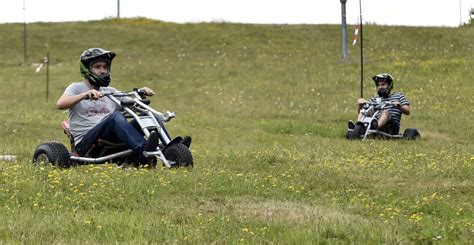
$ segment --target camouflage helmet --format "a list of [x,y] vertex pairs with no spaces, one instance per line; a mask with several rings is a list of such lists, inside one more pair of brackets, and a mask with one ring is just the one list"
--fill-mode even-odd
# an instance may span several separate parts
[[377,83],[383,81],[388,83],[388,87],[385,89],[377,90],[378,95],[381,97],[387,97],[390,93],[393,88],[393,78],[390,74],[386,73],[382,73],[372,77],[372,78],[374,81],[376,86],[379,84]]
[[[112,61],[116,55],[114,52],[105,50],[101,48],[91,48],[84,51],[80,57],[80,69],[81,75],[89,81],[93,86],[102,87],[106,87],[109,85],[111,78],[111,73],[110,75],[111,69]],[[98,61],[103,61],[107,63],[109,68],[107,74],[102,75],[98,75],[94,74],[91,70],[91,66]]]

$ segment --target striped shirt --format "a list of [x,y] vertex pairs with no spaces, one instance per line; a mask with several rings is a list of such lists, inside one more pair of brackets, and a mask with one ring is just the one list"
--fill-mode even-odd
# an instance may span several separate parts
[[[381,101],[382,102],[389,102],[391,103],[396,102],[400,102],[401,106],[408,105],[410,104],[406,97],[405,97],[403,93],[399,92],[397,92],[385,98],[386,97],[381,97],[377,95],[373,97],[368,101],[373,102],[377,102],[377,100]],[[396,107],[392,105],[388,106],[388,111],[391,116],[391,121],[398,126],[400,125],[401,117],[402,113],[401,110]]]

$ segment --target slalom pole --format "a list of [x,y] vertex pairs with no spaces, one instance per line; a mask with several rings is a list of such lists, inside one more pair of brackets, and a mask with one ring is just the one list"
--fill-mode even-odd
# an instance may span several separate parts
[[50,100],[49,99],[49,58],[50,60],[49,56],[49,52],[47,52],[46,61],[46,101]]
[[359,0],[360,16],[359,15],[360,25],[360,62],[361,66],[360,83],[360,98],[363,98],[363,81],[364,77],[363,75],[364,71],[363,52],[363,26],[362,15],[361,0]]
[[50,100],[49,99],[49,73],[50,55],[50,37],[48,34],[47,45],[46,43],[47,49],[47,53],[45,63],[46,61],[46,101]]
[[23,28],[23,37],[24,45],[23,49],[24,53],[24,65],[26,65],[27,61],[27,31],[26,14],[26,7],[25,0],[23,0],[23,15],[24,19]]

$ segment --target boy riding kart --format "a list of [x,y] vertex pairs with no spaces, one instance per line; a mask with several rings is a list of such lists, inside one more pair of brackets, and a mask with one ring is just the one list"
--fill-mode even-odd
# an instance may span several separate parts
[[[349,121],[348,126],[347,137],[351,139],[365,138],[372,134],[386,136],[390,138],[398,138],[402,137],[399,133],[402,114],[409,115],[410,113],[410,103],[403,93],[399,92],[392,93],[394,83],[393,78],[389,73],[382,73],[372,77],[376,86],[377,94],[368,101],[362,98],[357,99],[358,109],[358,122],[356,123]],[[419,135],[416,129],[410,129],[404,133],[404,136],[416,134]]]

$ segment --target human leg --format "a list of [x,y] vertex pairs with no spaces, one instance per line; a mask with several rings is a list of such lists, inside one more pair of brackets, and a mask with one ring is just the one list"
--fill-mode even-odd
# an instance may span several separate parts
[[399,133],[400,126],[401,125],[397,123],[392,119],[390,119],[380,130],[389,134],[396,135]]
[[362,120],[363,116],[362,111],[360,111],[358,115],[358,120],[356,121],[360,122]]
[[377,123],[377,128],[381,128],[385,126],[391,119],[391,117],[388,111],[387,110],[383,110],[380,117],[378,118]]
[[103,120],[93,128],[83,137],[82,141],[78,144],[76,148],[80,155],[85,155],[85,154],[99,138],[109,141],[114,142],[121,142],[125,143],[128,148],[141,155],[146,142],[140,133],[131,125],[128,122],[123,116],[120,112],[115,112]]
[[[157,116],[155,116],[155,118],[163,131],[168,138],[171,138],[168,132],[164,126],[164,124],[161,119]],[[143,132],[140,126],[136,120],[134,118],[130,123],[135,129],[143,135]],[[160,140],[163,142],[165,140],[161,139],[161,136],[160,135]]]
[[[167,138],[171,139],[171,137],[167,130],[166,129],[163,122],[159,116],[155,114],[155,118],[160,126],[161,129],[167,137]],[[189,148],[192,142],[192,138],[189,136],[184,136],[180,142]],[[143,135],[142,129],[141,128],[137,121],[135,120],[136,119],[132,120],[130,124],[138,131]],[[160,142],[165,142],[165,141],[161,135],[158,135]]]

